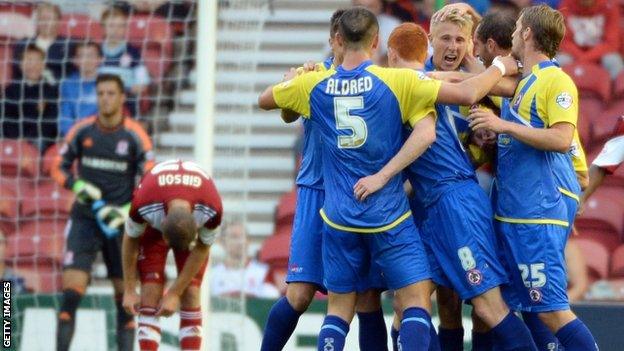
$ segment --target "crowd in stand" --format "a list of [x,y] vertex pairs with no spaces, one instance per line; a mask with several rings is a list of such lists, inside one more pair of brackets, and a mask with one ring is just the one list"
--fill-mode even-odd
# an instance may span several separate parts
[[[126,90],[126,115],[139,119],[148,112],[140,100],[146,95],[153,80],[144,61],[142,48],[128,42],[129,18],[136,13],[146,13],[156,17],[163,15],[168,16],[167,21],[175,25],[176,18],[184,20],[191,10],[191,5],[179,2],[137,0],[116,2],[105,8],[100,8],[99,21],[102,35],[90,38],[88,33],[80,33],[78,37],[66,37],[61,34],[62,6],[66,7],[73,2],[58,1],[58,5],[52,2],[39,2],[31,9],[35,27],[34,36],[8,42],[12,52],[10,81],[3,89],[2,109],[0,113],[0,137],[11,139],[25,139],[37,147],[41,152],[64,136],[74,123],[97,112],[95,82],[97,75],[103,73],[111,73],[122,77]],[[18,4],[9,4],[6,9],[7,13],[17,10]],[[83,6],[83,11],[91,7]],[[69,11],[79,11],[71,7]]]

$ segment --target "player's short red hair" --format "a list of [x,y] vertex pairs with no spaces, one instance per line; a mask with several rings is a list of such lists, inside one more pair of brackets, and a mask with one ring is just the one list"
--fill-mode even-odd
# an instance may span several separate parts
[[403,23],[393,30],[388,40],[388,47],[396,51],[400,58],[407,61],[418,61],[422,63],[426,60],[428,48],[428,40],[426,31],[421,26],[414,23]]

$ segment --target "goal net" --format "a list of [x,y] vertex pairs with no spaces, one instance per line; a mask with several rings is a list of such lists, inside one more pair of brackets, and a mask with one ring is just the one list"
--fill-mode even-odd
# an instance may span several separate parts
[[[0,273],[10,285],[11,305],[11,334],[10,348],[17,350],[49,350],[54,348],[65,241],[65,230],[74,198],[72,193],[56,184],[50,174],[61,140],[73,123],[97,111],[96,97],[93,87],[93,67],[74,49],[78,43],[92,42],[100,48],[98,72],[111,72],[122,75],[129,100],[125,107],[126,112],[142,123],[151,135],[157,162],[171,158],[192,159],[196,142],[194,131],[201,121],[196,118],[197,85],[215,83],[214,126],[214,159],[201,161],[212,165],[212,173],[224,200],[226,223],[241,223],[246,230],[248,245],[240,245],[242,265],[258,249],[262,239],[273,232],[273,213],[278,196],[292,187],[293,157],[289,151],[295,130],[291,127],[281,148],[260,150],[262,155],[253,154],[253,128],[272,129],[271,125],[252,123],[256,95],[257,53],[264,22],[270,12],[270,2],[254,0],[218,0],[215,12],[203,14],[216,17],[218,54],[211,50],[217,61],[216,77],[197,76],[198,59],[197,25],[199,9],[210,1],[187,0],[113,1],[56,0],[48,2],[55,7],[42,8],[38,1],[0,1],[0,84],[3,91],[0,118],[0,231],[2,238],[0,249]],[[91,273],[91,282],[78,311],[72,350],[107,350],[116,348],[115,303],[103,259],[99,255]],[[244,292],[238,291],[215,299],[211,307],[221,319],[211,323],[211,328],[220,331],[210,345],[212,350],[243,350],[246,328],[240,328],[246,310]],[[102,22],[102,15],[111,5],[120,8],[129,14],[122,40],[140,54],[139,58],[123,56],[116,65],[107,61],[113,50],[105,48],[113,35]],[[163,334],[161,350],[178,350],[178,316],[161,319]],[[214,248],[215,265],[228,256],[223,244]],[[44,50],[46,60],[24,53],[32,45]],[[171,260],[166,271],[169,282],[177,275]],[[257,339],[261,326],[255,322],[249,329]],[[208,306],[209,294],[206,290],[201,303]],[[290,166],[278,165],[272,173],[271,167],[283,162]],[[204,345],[214,338],[205,337]]]

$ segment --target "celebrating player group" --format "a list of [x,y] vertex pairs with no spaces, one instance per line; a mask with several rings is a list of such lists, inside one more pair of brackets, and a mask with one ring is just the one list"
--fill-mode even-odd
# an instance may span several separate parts
[[[281,118],[288,123],[303,118],[304,134],[303,164],[297,179],[298,196],[289,263],[287,295],[275,303],[267,319],[261,351],[282,350],[317,290],[328,292],[328,310],[318,336],[318,351],[343,350],[350,323],[358,313],[360,350],[387,350],[388,338],[378,296],[385,290],[393,290],[395,315],[390,334],[394,350],[463,350],[462,301],[473,305],[473,350],[598,350],[592,334],[570,309],[566,290],[567,282],[564,250],[577,210],[581,189],[587,182],[587,167],[577,131],[578,97],[576,86],[553,60],[566,31],[562,14],[545,5],[524,8],[517,19],[493,13],[482,18],[466,4],[448,5],[433,16],[429,35],[413,22],[397,26],[388,39],[387,69],[370,62],[379,45],[379,27],[374,13],[359,7],[338,11],[331,17],[329,42],[334,56],[321,64],[308,63],[285,74],[284,81],[266,89],[257,100],[262,109],[281,109]],[[475,169],[485,163],[492,163],[492,186],[480,186]],[[436,290],[441,322],[437,333],[431,321],[431,296]]]

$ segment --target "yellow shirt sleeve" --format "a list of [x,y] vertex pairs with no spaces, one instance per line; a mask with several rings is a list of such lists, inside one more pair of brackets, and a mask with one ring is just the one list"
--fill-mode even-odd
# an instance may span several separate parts
[[441,81],[431,79],[423,73],[409,69],[396,69],[382,68],[378,66],[370,66],[367,69],[374,74],[387,85],[394,94],[398,101],[401,112],[403,123],[409,123],[410,126],[414,126],[417,122],[431,113],[436,116],[435,104],[441,84]]
[[565,74],[559,74],[551,81],[546,98],[547,114],[546,112],[547,119],[546,123],[549,127],[557,123],[566,122],[576,126],[578,118],[578,94],[577,89],[571,78]]
[[282,109],[287,109],[295,112],[309,119],[310,113],[310,93],[315,86],[326,77],[332,74],[334,70],[327,70],[329,71],[317,72],[311,72],[300,75],[288,81],[283,82],[276,85],[272,88],[273,97],[277,105]]
[[578,134],[578,132],[575,128],[574,135],[571,150],[572,159],[574,170],[577,172],[584,172],[588,171],[588,168],[586,159],[586,155]]

